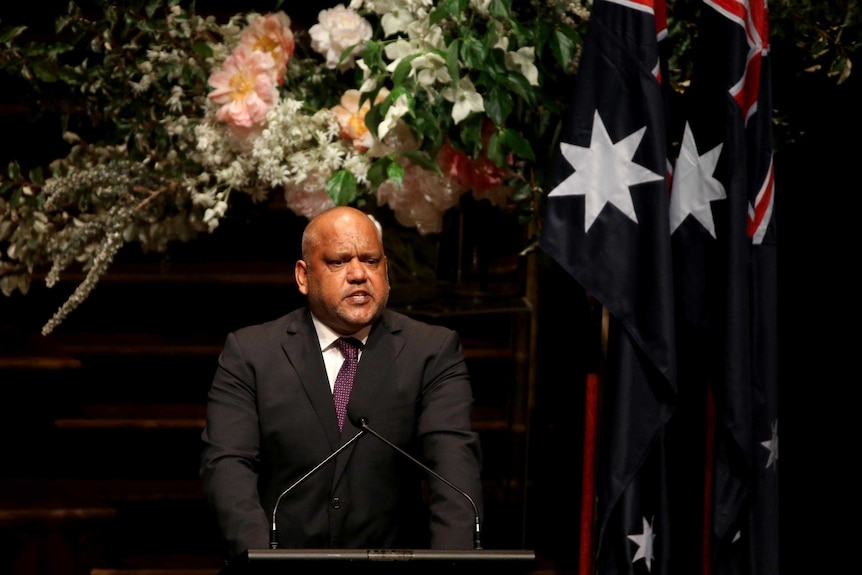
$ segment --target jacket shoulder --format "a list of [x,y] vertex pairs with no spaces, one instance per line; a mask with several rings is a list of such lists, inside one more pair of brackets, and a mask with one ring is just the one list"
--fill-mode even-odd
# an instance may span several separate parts
[[261,323],[245,326],[232,331],[232,335],[241,338],[252,336],[264,336],[271,337],[279,334],[290,333],[294,333],[300,329],[306,321],[307,307],[301,307],[279,317]]

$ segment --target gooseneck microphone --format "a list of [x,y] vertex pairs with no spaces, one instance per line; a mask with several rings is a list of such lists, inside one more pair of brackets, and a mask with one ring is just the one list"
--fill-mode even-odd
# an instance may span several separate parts
[[471,496],[465,491],[461,489],[448,480],[390,441],[368,426],[369,419],[362,414],[362,408],[354,408],[352,403],[348,403],[347,415],[350,422],[355,426],[360,429],[360,433],[367,432],[374,436],[414,463],[428,474],[441,481],[460,494],[468,500],[474,511],[475,525],[473,537],[474,545],[474,549],[478,550],[482,549],[481,544],[481,524],[478,508]]
[[305,474],[284,490],[278,497],[273,508],[271,520],[270,543],[270,549],[278,549],[277,513],[280,502],[287,494],[310,477],[326,464],[359,439],[365,432],[364,428],[359,430],[356,434],[320,462]]

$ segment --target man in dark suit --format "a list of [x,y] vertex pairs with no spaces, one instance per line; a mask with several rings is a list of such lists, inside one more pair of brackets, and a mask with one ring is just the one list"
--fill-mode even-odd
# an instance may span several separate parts
[[283,491],[360,431],[348,417],[340,432],[333,397],[334,380],[343,360],[334,342],[340,337],[354,337],[362,343],[350,398],[351,406],[359,405],[371,429],[415,456],[470,497],[431,476],[379,439],[367,433],[279,500],[276,522],[279,548],[424,548],[453,549],[474,547],[476,505],[481,514],[481,451],[478,436],[471,428],[472,392],[459,337],[453,330],[423,323],[386,308],[390,289],[380,230],[366,213],[350,207],[335,207],[311,219],[302,236],[302,258],[294,265],[298,289],[307,298],[307,306],[264,324],[240,329],[227,337],[209,394],[200,473],[229,561],[247,549],[268,549],[273,508]]

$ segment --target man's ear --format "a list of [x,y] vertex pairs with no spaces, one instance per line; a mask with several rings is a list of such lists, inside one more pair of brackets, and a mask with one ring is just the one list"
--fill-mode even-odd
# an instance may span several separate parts
[[295,265],[295,278],[298,289],[302,295],[307,295],[308,293],[307,277],[308,271],[307,263],[303,260],[299,259]]

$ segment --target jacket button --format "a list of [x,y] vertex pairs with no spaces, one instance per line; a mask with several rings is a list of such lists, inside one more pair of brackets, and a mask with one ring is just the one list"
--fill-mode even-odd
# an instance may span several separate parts
[[331,503],[332,507],[336,509],[340,509],[342,505],[342,501],[341,501],[340,497],[333,497]]

